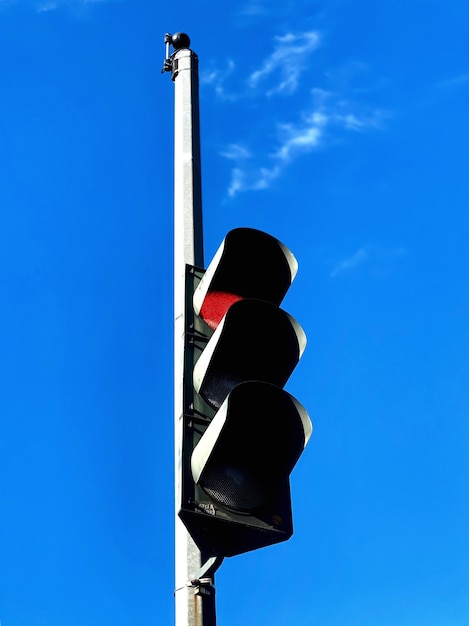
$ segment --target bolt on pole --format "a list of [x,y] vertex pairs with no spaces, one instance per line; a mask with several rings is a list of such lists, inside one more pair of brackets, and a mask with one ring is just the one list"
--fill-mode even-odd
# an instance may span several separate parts
[[[203,267],[203,245],[200,144],[198,81],[198,57],[190,48],[190,39],[183,32],[165,36],[166,56],[162,72],[170,71],[175,88],[174,131],[174,375],[175,495],[176,506],[175,519],[175,626],[216,626],[215,605],[215,592],[212,572],[202,576],[204,563],[208,563],[209,555],[202,555],[178,515],[178,506],[180,501],[184,398],[184,370],[186,265]],[[170,45],[175,49],[170,56]]]

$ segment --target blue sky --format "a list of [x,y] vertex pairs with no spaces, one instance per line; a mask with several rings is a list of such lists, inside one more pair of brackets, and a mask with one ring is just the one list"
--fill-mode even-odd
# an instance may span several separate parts
[[466,626],[469,622],[469,498],[468,429],[469,313],[467,241],[469,237],[469,5],[462,0],[396,0],[392,3],[292,0],[274,6],[262,0],[221,5],[214,2],[159,4],[145,0],[0,0],[0,283],[1,287],[0,328],[0,621],[3,626],[143,625],[173,623],[172,253],[173,89],[169,75],[161,75],[165,32],[186,31],[199,55],[205,252],[208,261],[229,229],[246,225],[270,232],[291,247],[299,262],[299,272],[283,306],[302,323],[309,340],[307,348],[287,387],[310,411],[315,431],[291,478],[295,532],[290,542],[226,560],[217,575],[217,606],[220,625],[319,626]]

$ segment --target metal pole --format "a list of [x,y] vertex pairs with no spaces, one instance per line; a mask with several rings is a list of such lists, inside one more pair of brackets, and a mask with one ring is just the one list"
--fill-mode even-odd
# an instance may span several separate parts
[[[203,267],[202,213],[198,81],[198,64],[196,54],[187,47],[178,47],[167,64],[165,60],[166,69],[170,69],[175,86],[174,203],[174,320],[175,432],[175,493],[176,503],[175,528],[175,626],[215,626],[215,591],[211,572],[202,578],[199,573],[204,571],[202,566],[208,559],[201,553],[178,516],[178,506],[181,501],[181,466],[184,404],[184,381],[185,285],[186,265]],[[181,41],[180,34],[172,36],[173,45]],[[182,39],[188,47],[190,38]],[[166,35],[165,44],[171,35]]]

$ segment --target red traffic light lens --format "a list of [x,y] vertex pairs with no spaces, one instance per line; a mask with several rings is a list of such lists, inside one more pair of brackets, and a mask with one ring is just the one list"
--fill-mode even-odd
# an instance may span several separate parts
[[219,291],[211,291],[206,294],[200,312],[200,317],[207,323],[209,327],[215,330],[232,304],[242,299],[241,296],[235,294]]

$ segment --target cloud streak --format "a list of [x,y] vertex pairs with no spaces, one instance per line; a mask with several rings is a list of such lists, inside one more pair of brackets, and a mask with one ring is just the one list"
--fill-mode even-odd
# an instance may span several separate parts
[[256,97],[260,94],[269,98],[276,96],[289,96],[296,92],[299,86],[301,75],[307,70],[310,56],[320,45],[321,37],[318,31],[309,31],[297,34],[289,33],[274,37],[273,44],[273,51],[259,62],[260,68],[251,72],[237,91],[231,90],[227,87],[227,83],[236,68],[233,60],[228,60],[225,68],[219,69],[214,68],[201,73],[201,85],[210,86],[220,99],[234,101]]
[[221,100],[235,100],[239,98],[236,94],[229,92],[225,87],[226,81],[235,70],[235,63],[230,59],[227,60],[226,67],[220,70],[213,68],[202,73],[200,77],[200,82],[202,86],[210,86],[214,91],[216,96]]
[[369,259],[369,255],[368,251],[364,248],[359,248],[353,255],[346,258],[337,264],[331,272],[330,275],[333,278],[340,274],[351,270],[362,264]]
[[280,129],[283,135],[283,141],[273,156],[281,162],[285,163],[290,161],[297,154],[301,152],[309,152],[319,144],[323,134],[323,131],[329,122],[328,116],[319,111],[315,111],[306,117],[305,121],[297,125],[291,124],[286,124],[280,125]]
[[[347,71],[319,72],[318,80],[327,83],[331,81],[335,89],[325,88],[321,85],[311,85],[306,72],[311,65],[311,56],[321,45],[322,37],[318,31],[309,30],[301,33],[289,33],[274,37],[271,52],[259,60],[256,69],[250,72],[237,92],[227,88],[228,82],[237,69],[233,61],[229,59],[223,69],[213,68],[202,75],[201,84],[211,88],[220,100],[237,101],[241,107],[243,99],[249,103],[249,116],[253,110],[248,100],[256,100],[256,110],[262,110],[262,125],[251,124],[249,128],[250,140],[237,140],[220,151],[220,155],[230,161],[232,165],[227,194],[231,199],[243,192],[264,190],[269,188],[292,162],[324,145],[329,140],[334,142],[334,134],[348,132],[364,132],[382,127],[383,112],[350,100],[356,93],[351,82],[358,69],[363,73],[366,66],[357,62],[346,65]],[[284,102],[291,102],[291,106],[278,106],[279,97]],[[339,73],[341,78],[338,82],[333,78]],[[264,147],[262,155],[258,146]],[[262,109],[257,105],[264,102]]]
[[233,144],[219,154],[235,162],[235,164],[231,172],[231,178],[228,190],[228,195],[231,199],[239,193],[247,191],[257,191],[269,188],[273,181],[281,175],[285,167],[300,154],[311,151],[320,143],[324,127],[327,125],[327,118],[322,114],[316,112],[306,117],[304,121],[299,124],[278,124],[277,133],[280,138],[276,148],[269,156],[269,164],[261,166],[256,165],[254,156],[249,148],[241,144]]
[[451,88],[461,86],[469,83],[469,72],[461,74],[448,79],[442,80],[436,85],[441,88]]
[[363,246],[351,255],[346,257],[335,265],[330,273],[331,278],[348,273],[366,264],[369,266],[369,274],[381,277],[385,275],[395,267],[395,263],[402,259],[406,254],[405,248],[399,247]]
[[268,189],[275,180],[280,177],[288,166],[303,155],[313,152],[326,142],[328,134],[341,131],[364,131],[368,128],[375,128],[379,126],[380,115],[376,113],[370,117],[359,117],[355,113],[339,114],[335,112],[333,102],[327,107],[322,107],[302,114],[300,121],[295,123],[276,123],[275,132],[277,139],[265,163],[261,165],[250,147],[242,143],[232,144],[220,152],[220,155],[228,159],[234,163],[231,173],[231,177],[227,193],[229,197],[233,198],[240,193],[248,191],[258,191]]
[[54,11],[63,8],[69,8],[73,13],[82,14],[93,5],[108,3],[118,1],[116,0],[0,0],[0,5],[22,5],[29,6],[38,13],[45,13]]
[[248,79],[248,87],[255,88],[273,76],[276,78],[276,84],[266,91],[268,96],[276,94],[293,94],[297,89],[300,76],[305,68],[308,55],[320,46],[320,37],[318,31],[309,31],[296,35],[289,33],[283,36],[274,37],[274,51],[261,63],[261,68],[251,73]]

